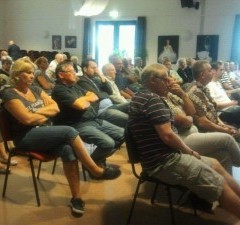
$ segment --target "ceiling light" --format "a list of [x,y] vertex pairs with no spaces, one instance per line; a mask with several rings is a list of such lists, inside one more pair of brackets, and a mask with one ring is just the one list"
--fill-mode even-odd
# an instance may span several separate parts
[[79,10],[74,12],[75,17],[76,16],[81,15],[79,16],[84,16],[88,17],[98,15],[103,12],[103,11],[106,7],[109,1],[110,0],[85,0],[83,4]]
[[113,10],[109,12],[109,16],[113,18],[117,18],[118,16],[119,15],[117,10]]

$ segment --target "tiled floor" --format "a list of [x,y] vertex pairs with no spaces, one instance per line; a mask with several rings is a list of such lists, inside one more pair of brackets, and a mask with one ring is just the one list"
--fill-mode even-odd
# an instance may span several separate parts
[[[52,162],[43,164],[39,186],[41,202],[41,206],[37,208],[30,173],[27,162],[23,159],[19,159],[19,165],[12,168],[12,173],[9,178],[9,184],[5,199],[0,198],[0,225],[73,225],[77,224],[86,225],[125,225],[136,184],[136,180],[131,173],[131,168],[127,161],[126,152],[123,147],[117,154],[109,159],[109,162],[117,164],[121,166],[122,174],[118,179],[111,181],[96,181],[90,180],[86,182],[81,181],[81,188],[86,205],[86,213],[81,217],[76,217],[70,213],[70,209],[67,205],[69,201],[70,195],[67,182],[63,174],[62,167],[59,159],[55,175],[51,175]],[[171,224],[169,214],[169,210],[166,203],[165,191],[161,190],[157,198],[159,202],[152,206],[149,201],[149,197],[152,192],[152,185],[144,185],[141,189],[132,220],[132,225],[166,225]],[[175,209],[176,225],[224,225],[228,224],[233,225],[240,224],[240,222],[235,218],[218,207],[213,216],[205,213],[200,212],[196,218],[193,214],[191,210],[186,208]],[[240,170],[235,169],[234,174],[240,178]],[[4,176],[0,175],[0,187],[2,187]]]

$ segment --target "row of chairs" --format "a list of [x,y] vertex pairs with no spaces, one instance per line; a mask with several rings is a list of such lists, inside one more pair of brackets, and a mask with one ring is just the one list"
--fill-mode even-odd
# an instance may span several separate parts
[[[32,50],[26,51],[28,50],[19,50],[21,51],[21,55],[22,57],[26,56],[30,57],[30,58],[33,62],[38,58],[42,56],[46,57],[47,58],[49,62],[53,60],[54,60],[55,56],[58,52],[59,51],[44,51]],[[64,52],[62,53],[66,55],[69,60],[71,56],[69,52]],[[1,50],[0,51],[1,52],[3,50],[5,50],[3,49]]]
[[[29,50],[30,51],[25,50],[21,50],[22,56],[22,57],[25,56],[29,56],[30,58],[33,62],[38,58],[42,56],[46,57],[47,58],[49,62],[53,60],[54,60],[55,56],[58,52],[59,51],[45,51]],[[70,58],[71,57],[69,52],[64,52],[62,53],[66,55],[69,60]]]

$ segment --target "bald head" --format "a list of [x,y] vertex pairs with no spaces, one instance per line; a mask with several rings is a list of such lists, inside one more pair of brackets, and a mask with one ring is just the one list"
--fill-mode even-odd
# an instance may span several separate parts
[[58,53],[55,55],[55,60],[59,63],[63,61],[64,60],[63,55],[64,54]]

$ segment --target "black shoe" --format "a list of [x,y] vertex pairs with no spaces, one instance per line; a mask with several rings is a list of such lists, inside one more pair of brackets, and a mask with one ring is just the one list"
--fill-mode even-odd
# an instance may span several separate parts
[[84,210],[85,202],[79,198],[72,198],[69,204],[69,205],[74,213],[81,214],[81,216],[84,212]]
[[101,180],[110,180],[115,179],[121,175],[121,173],[120,169],[111,167],[105,167],[102,176],[98,177],[94,176],[90,174],[90,176],[92,179]]
[[111,167],[112,168],[118,168],[119,170],[120,166],[115,164],[107,163],[105,159],[99,166],[101,166],[103,168]]

